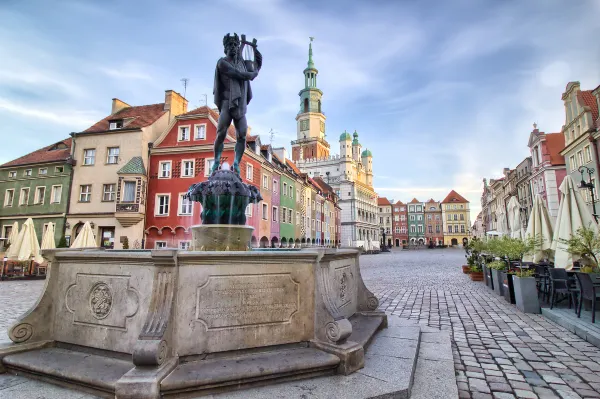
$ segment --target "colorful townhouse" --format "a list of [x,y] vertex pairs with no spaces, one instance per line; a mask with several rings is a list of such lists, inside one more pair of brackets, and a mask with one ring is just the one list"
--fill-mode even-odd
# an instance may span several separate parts
[[453,190],[452,190],[441,203],[443,224],[444,228],[444,245],[451,246],[456,246],[460,244],[464,246],[470,241],[471,235],[471,225],[469,201]]
[[400,201],[397,201],[393,206],[393,240],[394,246],[399,247],[407,244],[409,239],[408,232],[409,230],[407,205]]
[[110,114],[84,131],[71,133],[72,140],[71,153],[73,160],[73,177],[66,226],[67,241],[74,239],[87,220],[91,223],[98,245],[105,248],[142,248],[144,239],[144,226],[148,181],[147,172],[150,146],[174,120],[174,118],[187,110],[187,100],[173,90],[166,90],[163,103],[139,106],[132,106],[118,99],[113,99]]
[[393,226],[393,218],[392,205],[389,200],[385,197],[379,197],[377,202],[378,206],[378,216],[380,231],[385,232],[386,238],[386,242],[383,242],[383,234],[380,235],[380,245],[392,246],[393,236],[392,238]]
[[425,240],[427,244],[432,247],[435,246],[443,246],[443,228],[441,204],[437,201],[431,199],[424,204],[425,233]]
[[41,243],[41,238],[50,222],[55,224],[55,244],[58,245],[65,232],[65,220],[68,208],[72,171],[71,146],[72,141],[70,138],[52,144],[6,163],[0,166],[0,195],[4,195],[0,215],[0,230],[4,245],[9,236],[14,222],[18,222],[20,228],[27,218],[32,218],[38,239]]
[[408,203],[408,207],[409,243],[413,245],[425,245],[424,224],[424,212],[423,208],[424,204],[415,198]]

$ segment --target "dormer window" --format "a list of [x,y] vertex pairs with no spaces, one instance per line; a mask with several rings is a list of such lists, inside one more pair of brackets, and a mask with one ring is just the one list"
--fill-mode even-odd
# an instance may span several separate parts
[[123,120],[121,119],[119,120],[113,120],[109,121],[109,130],[114,130],[123,128]]

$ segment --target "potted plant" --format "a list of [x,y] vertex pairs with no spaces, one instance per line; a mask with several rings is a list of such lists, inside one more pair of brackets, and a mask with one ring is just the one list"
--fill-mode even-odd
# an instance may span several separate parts
[[586,227],[581,227],[567,240],[560,240],[562,243],[567,245],[567,252],[580,258],[579,261],[583,266],[594,270],[598,270],[598,255],[600,252],[600,237],[593,229]]
[[488,264],[488,265],[493,283],[492,289],[493,289],[495,293],[502,297],[503,294],[502,287],[502,282],[501,273],[507,270],[507,265],[504,261],[500,260],[495,260]]
[[514,288],[514,295],[515,303],[518,309],[525,313],[534,313],[538,314],[541,312],[539,303],[535,277],[534,278],[535,271],[530,269],[521,269],[512,276],[512,280]]
[[481,266],[477,265],[473,265],[472,267],[471,265],[470,277],[472,281],[483,281],[483,272]]

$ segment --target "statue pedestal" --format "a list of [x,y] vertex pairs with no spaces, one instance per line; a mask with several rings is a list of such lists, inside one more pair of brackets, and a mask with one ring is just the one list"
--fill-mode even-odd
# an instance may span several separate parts
[[8,330],[14,344],[0,349],[0,371],[17,373],[84,390],[104,397],[139,398],[177,397],[218,392],[253,385],[336,373],[349,374],[364,366],[364,348],[377,331],[387,325],[385,313],[377,311],[379,301],[363,284],[356,250],[312,249],[295,250],[202,252],[170,250],[136,251],[118,251],[58,249],[44,252],[52,264],[43,294],[36,305]]
[[197,225],[191,227],[193,240],[192,243],[192,250],[197,251],[249,251],[252,234],[254,227],[242,225],[218,224],[211,224],[209,225]]

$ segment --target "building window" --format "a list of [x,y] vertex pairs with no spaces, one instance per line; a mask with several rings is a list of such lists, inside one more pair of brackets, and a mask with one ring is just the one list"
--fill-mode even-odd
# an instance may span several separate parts
[[293,198],[293,194],[294,190],[292,186],[290,184],[289,189],[289,196],[292,200]]
[[273,222],[277,222],[278,220],[278,207],[274,206],[272,208],[272,220]]
[[45,186],[36,187],[36,188],[34,200],[34,204],[44,204],[45,198],[45,192],[46,188]]
[[192,215],[193,207],[193,203],[189,198],[185,197],[186,193],[179,195],[179,215],[186,216]]
[[436,233],[440,233],[440,226],[438,225],[436,225]]
[[456,221],[458,220],[458,215],[456,214],[453,215],[453,220]]
[[182,177],[193,177],[194,175],[194,161],[192,160],[185,160],[187,161],[182,161]]
[[459,228],[458,225],[455,225],[454,228],[454,232],[457,233],[459,232]]
[[48,169],[46,168],[40,168],[38,171],[38,175],[42,176],[43,175],[47,175],[48,171]]
[[575,156],[573,155],[572,154],[569,158],[570,170],[573,171],[577,169],[577,166],[575,160]]
[[293,224],[293,211],[290,209],[288,209],[288,223]]
[[117,164],[118,162],[120,150],[119,147],[109,147],[107,150],[107,164]]
[[410,231],[411,233],[415,233],[416,231],[416,227],[413,225],[410,226]]
[[179,132],[178,141],[189,141],[190,139],[190,130],[189,126],[180,126],[179,128]]
[[432,220],[432,215],[430,214],[428,214],[427,217],[428,220]]
[[89,166],[90,165],[94,165],[95,163],[95,149],[85,149],[84,152],[84,160],[83,165]]
[[8,177],[11,178],[16,178],[17,176],[17,172],[15,171],[9,171],[8,173]]
[[440,220],[440,215],[438,214],[435,215],[435,220]]
[[246,179],[250,181],[254,180],[253,179],[253,165],[249,164],[247,164],[246,169]]
[[281,212],[281,223],[286,223],[286,208],[284,207],[282,207]]
[[383,217],[380,217],[380,224],[383,224]]
[[401,215],[400,218],[401,221],[406,221],[406,216],[405,215]]
[[428,225],[428,231],[429,233],[433,233],[433,227],[432,225]]
[[63,173],[64,171],[64,167],[62,166],[56,166],[55,169],[55,173]]
[[264,203],[262,203],[262,215],[261,215],[263,220],[268,220],[268,204]]
[[14,189],[9,189],[5,191],[4,207],[11,207],[13,206],[14,194]]
[[421,215],[417,215],[417,219],[418,221],[422,221],[423,220],[423,216]]
[[465,233],[465,225],[461,225],[461,233]]
[[299,203],[301,198],[300,195],[300,191],[298,188],[296,191],[296,198]]
[[117,120],[109,121],[109,130],[113,130],[122,128],[123,126],[123,120],[121,119],[119,120]]
[[447,219],[448,221],[452,220],[452,215],[451,214],[447,214]]
[[246,216],[251,217],[252,215],[252,206],[253,204],[251,203],[247,205],[245,212]]
[[581,151],[579,151],[577,152],[578,166],[582,166],[585,163],[583,157],[583,152]]
[[464,215],[465,214],[460,214],[460,220],[463,221],[465,220]]
[[270,188],[268,187],[268,183],[269,179],[267,175],[263,175],[262,178],[262,187],[266,189]]
[[32,175],[32,169],[26,169],[24,172],[24,176],[29,177],[33,176]]
[[198,140],[202,140],[206,138],[206,125],[204,124],[200,124],[202,125],[195,125],[195,139]]
[[283,196],[287,195],[287,183],[284,182],[283,185],[282,195],[285,195]]
[[171,161],[163,161],[159,163],[159,167],[160,171],[159,178],[170,178],[171,176]]
[[417,227],[418,233],[423,233],[423,225],[418,225]]
[[191,241],[179,241],[179,249],[185,251],[191,250],[190,249],[191,245]]
[[277,189],[278,185],[277,180],[274,179],[273,182],[273,194],[277,194]]
[[134,181],[126,181],[124,182],[123,191],[123,195],[122,202],[128,202],[130,203],[135,202],[136,190],[137,183]]
[[210,175],[215,162],[214,159],[208,159],[204,162],[206,162],[205,167],[205,173],[204,171],[205,176],[209,176]]
[[299,225],[300,225],[300,213],[298,212],[296,212],[296,224]]
[[170,195],[166,194],[162,194],[164,195],[157,195],[155,215],[158,216],[167,216],[169,213],[169,209]]
[[115,192],[116,184],[104,184],[103,187],[103,196],[102,201],[109,202],[111,202],[115,200]]
[[448,233],[452,233],[453,232],[452,225],[448,225]]
[[61,202],[62,190],[62,185],[54,185],[53,187],[52,185],[51,196],[51,203],[59,203]]
[[155,241],[155,249],[162,249],[167,248],[167,244],[166,241]]
[[80,191],[79,202],[90,202],[91,198],[91,185],[81,185],[80,187]]

